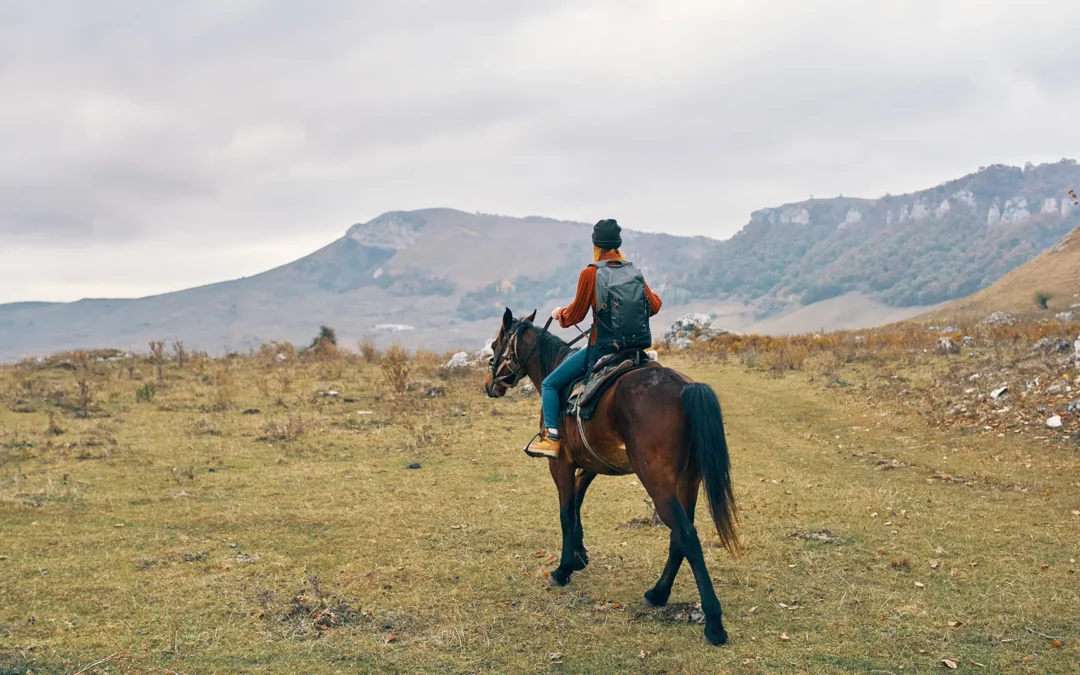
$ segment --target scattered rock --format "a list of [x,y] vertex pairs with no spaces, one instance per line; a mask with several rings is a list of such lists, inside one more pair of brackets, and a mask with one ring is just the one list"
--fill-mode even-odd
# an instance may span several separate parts
[[995,400],[1000,398],[1008,392],[1008,385],[1004,385],[996,389],[991,392],[991,398]]
[[283,362],[287,360],[287,356],[282,353],[278,353],[280,354],[277,354],[276,358],[278,362]]
[[237,553],[236,560],[237,562],[243,564],[252,564],[258,560],[259,558],[258,554],[251,554],[243,552]]
[[974,346],[976,342],[975,338],[968,336],[964,336],[961,341],[962,346],[967,347]]
[[335,390],[328,390],[330,391],[319,392],[325,397],[335,397],[339,396],[339,392]]
[[411,392],[422,392],[426,398],[435,398],[444,396],[446,392],[444,386],[425,380],[418,380],[407,383],[406,387],[406,391]]
[[1061,417],[1058,415],[1054,415],[1046,420],[1047,427],[1052,428],[1060,428],[1063,423]]
[[449,369],[469,368],[472,364],[467,353],[463,351],[454,354],[444,367]]
[[1080,399],[1076,399],[1068,403],[1066,407],[1066,412],[1070,414],[1080,414]]
[[686,314],[674,322],[669,330],[665,332],[663,340],[669,347],[676,349],[685,349],[691,346],[694,341],[708,340],[716,336],[725,334],[728,332],[711,328],[712,319],[707,315],[699,313]]
[[1066,340],[1058,339],[1042,338],[1032,345],[1032,351],[1059,351],[1064,352],[1070,350],[1071,346]]
[[492,347],[494,340],[492,339],[488,339],[483,347],[475,353],[477,361],[485,362],[494,357],[494,352]]
[[937,345],[937,351],[942,354],[957,354],[961,351],[960,347],[953,338],[947,336],[939,338]]
[[251,408],[253,409],[247,409],[242,412],[243,415],[255,415],[260,413],[261,411],[258,409]]
[[1065,311],[1057,314],[1055,316],[1056,319],[1063,322],[1072,322],[1075,318],[1074,312],[1070,311]]
[[710,329],[712,319],[707,315],[700,313],[693,313],[682,316],[672,324],[672,330],[677,331],[700,331]]
[[520,390],[522,396],[527,397],[531,397],[536,394],[536,390],[534,386],[531,381],[526,381],[522,386]]
[[991,314],[991,315],[978,324],[981,326],[1012,326],[1018,321],[1015,315],[1008,312],[998,311]]
[[419,469],[423,466],[419,463],[411,463],[404,468],[409,469]]

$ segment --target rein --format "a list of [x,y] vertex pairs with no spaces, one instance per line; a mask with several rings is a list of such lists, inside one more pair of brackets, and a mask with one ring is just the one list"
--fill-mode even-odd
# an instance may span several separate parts
[[[510,358],[516,350],[517,340],[525,324],[521,321],[505,342],[496,358],[493,357],[491,370],[493,382],[508,386],[514,386],[519,382],[525,371],[543,336],[548,333],[553,317],[549,317],[547,321],[538,334],[528,354],[523,358],[518,360],[517,365],[513,365]],[[566,345],[570,347],[591,334],[591,328],[578,335]],[[513,371],[503,375],[498,374],[505,367],[513,367]]]
[[[520,335],[522,328],[520,327],[513,331],[512,338],[507,339],[504,343],[497,358],[492,361],[492,374],[493,382],[497,382],[505,386],[515,386],[520,380],[524,373],[529,361],[539,344],[541,337],[547,333],[554,318],[550,316],[538,335],[526,357],[518,360],[518,363],[508,375],[499,376],[498,372],[505,366],[511,363],[509,359],[503,360],[508,351],[507,347],[513,345],[511,352],[516,351],[517,339]],[[524,323],[518,325],[523,327]]]

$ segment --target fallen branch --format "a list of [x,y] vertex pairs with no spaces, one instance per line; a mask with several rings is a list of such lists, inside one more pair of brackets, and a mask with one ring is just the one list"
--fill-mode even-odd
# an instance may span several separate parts
[[1063,637],[1056,637],[1047,635],[1043,633],[1039,632],[1034,629],[1030,627],[1024,627],[1028,632],[1047,639],[1052,640],[1063,640]]
[[87,672],[92,668],[106,663],[111,661],[120,656],[120,652],[117,652],[100,660],[90,664],[77,671],[74,675],[81,675]]

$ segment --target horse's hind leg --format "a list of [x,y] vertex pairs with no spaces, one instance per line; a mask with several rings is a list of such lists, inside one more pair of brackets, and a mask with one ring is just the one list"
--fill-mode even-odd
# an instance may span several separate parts
[[713,588],[710,576],[706,567],[702,547],[695,527],[686,507],[679,500],[674,489],[650,491],[659,516],[673,531],[672,539],[689,563],[694,574],[701,600],[702,610],[706,618],[705,639],[712,644],[725,644],[728,638],[722,622],[722,608]]
[[584,471],[576,477],[575,486],[575,526],[573,540],[574,554],[580,569],[584,569],[589,563],[587,551],[583,543],[583,530],[581,518],[581,508],[586,492],[597,474],[591,472]]
[[[644,598],[646,604],[657,607],[661,607],[667,604],[673,583],[680,569],[685,557],[678,541],[678,528],[673,528],[670,534],[668,559],[660,578],[654,587],[645,593]],[[693,486],[687,489],[685,493],[679,495],[681,502],[685,504],[685,511],[689,521],[693,524],[698,494],[698,483],[694,482]]]

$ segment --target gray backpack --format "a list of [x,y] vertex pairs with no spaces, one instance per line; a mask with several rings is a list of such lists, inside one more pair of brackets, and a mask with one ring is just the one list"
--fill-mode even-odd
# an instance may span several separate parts
[[597,313],[596,330],[596,347],[603,353],[611,353],[630,348],[647,349],[653,344],[649,322],[650,315],[643,276],[631,262],[622,260],[607,260],[591,263],[597,270],[596,279],[596,309]]

